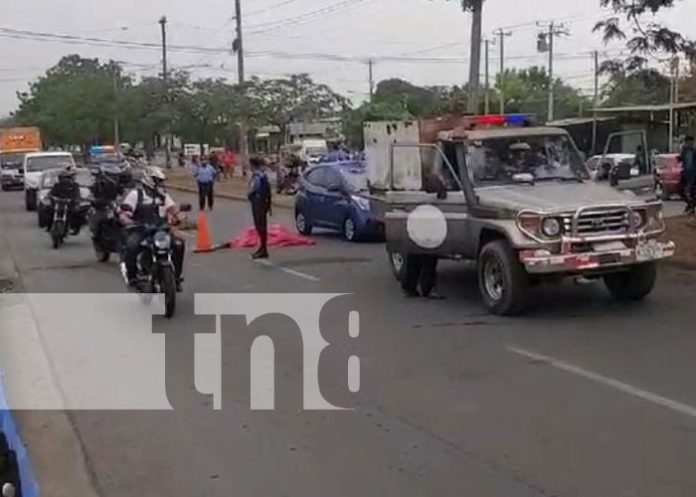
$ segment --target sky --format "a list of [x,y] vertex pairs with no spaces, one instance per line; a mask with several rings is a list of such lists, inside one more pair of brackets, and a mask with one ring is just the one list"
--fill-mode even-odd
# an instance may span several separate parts
[[[328,84],[357,103],[369,94],[368,59],[374,58],[373,74],[376,82],[393,77],[403,78],[420,85],[443,85],[464,84],[468,78],[469,41],[471,16],[463,13],[457,0],[241,0],[244,24],[247,76],[271,78],[302,72],[309,73],[316,81]],[[8,114],[17,107],[16,91],[26,91],[29,83],[68,54],[122,61],[127,71],[136,75],[155,75],[160,71],[161,51],[154,47],[95,46],[90,44],[10,38],[2,28],[83,37],[157,44],[161,42],[159,20],[164,14],[168,20],[169,64],[171,68],[188,68],[195,77],[217,77],[236,81],[236,58],[224,49],[229,48],[234,37],[234,0],[9,0],[3,4],[0,24],[0,116]],[[547,66],[548,56],[536,52],[537,22],[554,21],[564,26],[569,34],[556,39],[556,74],[589,95],[593,88],[593,50],[599,50],[601,60],[622,54],[623,44],[602,45],[600,35],[591,33],[593,24],[607,15],[596,0],[485,0],[484,36],[494,40],[494,30],[504,28],[512,34],[505,39],[505,67]],[[688,36],[694,35],[693,21],[696,17],[696,0],[681,0],[675,8],[660,15],[659,20]],[[491,79],[501,66],[498,44],[490,47]],[[200,52],[198,47],[218,48],[220,51]]]

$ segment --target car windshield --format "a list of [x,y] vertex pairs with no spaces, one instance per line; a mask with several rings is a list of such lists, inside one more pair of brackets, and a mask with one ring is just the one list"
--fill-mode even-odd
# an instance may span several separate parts
[[71,156],[42,156],[38,157],[31,157],[27,159],[27,164],[26,166],[27,172],[39,172],[51,169],[59,169],[74,166],[74,163]]
[[17,168],[22,166],[24,158],[24,154],[20,153],[9,153],[0,155],[0,166],[4,169],[12,169]]
[[556,180],[569,180],[588,179],[588,174],[579,154],[568,137],[561,135],[543,136],[496,138],[472,142],[468,150],[468,161],[470,173],[476,185],[507,184],[518,182],[521,177],[528,178],[533,181]]
[[358,193],[368,191],[368,178],[366,172],[362,169],[345,168],[340,171],[347,187],[351,193]]
[[327,153],[327,149],[323,147],[307,147],[306,151],[309,156],[321,156],[326,154]]

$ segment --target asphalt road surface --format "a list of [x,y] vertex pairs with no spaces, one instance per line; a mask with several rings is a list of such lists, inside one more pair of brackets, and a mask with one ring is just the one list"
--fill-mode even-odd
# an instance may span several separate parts
[[[278,340],[276,408],[273,412],[250,411],[248,399],[248,342],[233,333],[223,336],[224,408],[217,412],[197,395],[183,370],[175,390],[180,407],[172,411],[74,411],[69,414],[92,482],[101,497],[162,496],[459,496],[660,497],[696,496],[696,332],[696,280],[693,274],[664,266],[656,292],[644,304],[622,305],[611,302],[602,285],[566,285],[535,289],[532,309],[527,316],[508,320],[487,314],[480,301],[472,267],[453,263],[442,264],[440,290],[448,299],[439,301],[405,299],[392,276],[381,243],[347,244],[334,235],[318,233],[316,247],[273,250],[270,265],[251,262],[248,250],[231,250],[208,254],[187,254],[185,290],[178,313],[166,333],[183,337],[192,325],[194,293],[349,293],[347,300],[323,318],[322,327],[346,327],[346,308],[360,312],[360,332],[356,349],[361,361],[360,393],[346,391],[346,362],[324,365],[324,396],[354,407],[345,411],[303,412],[296,392],[301,391],[302,367],[295,354],[282,352],[283,339]],[[120,292],[125,289],[115,264],[96,263],[86,234],[71,239],[58,251],[51,250],[48,237],[36,227],[35,214],[22,211],[21,193],[0,193],[0,231],[8,240],[25,292]],[[251,223],[246,204],[220,200],[209,219],[216,241],[232,236]],[[270,333],[288,329],[288,322],[272,315],[262,323]],[[41,481],[46,495],[60,495],[61,481]],[[291,226],[291,212],[278,211],[272,221]],[[62,354],[47,339],[49,356]],[[58,442],[43,436],[40,442],[49,446]],[[35,442],[29,450],[42,451]]]

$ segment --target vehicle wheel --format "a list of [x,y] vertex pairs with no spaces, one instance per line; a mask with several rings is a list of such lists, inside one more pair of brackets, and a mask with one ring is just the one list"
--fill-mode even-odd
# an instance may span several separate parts
[[349,217],[344,220],[343,227],[343,231],[342,231],[344,239],[350,242],[354,242],[358,240],[358,234],[355,222]]
[[657,197],[663,201],[666,201],[670,200],[671,196],[668,190],[664,188],[664,187],[661,183],[657,183],[655,191]]
[[165,299],[165,317],[169,319],[172,318],[175,312],[176,304],[176,280],[173,269],[170,267],[161,267],[160,282],[161,289]]
[[515,252],[505,240],[497,240],[489,243],[482,249],[478,261],[478,272],[479,286],[484,302],[491,312],[497,315],[515,315],[524,311],[528,289],[528,276],[518,259]]
[[397,281],[402,281],[404,275],[406,263],[405,262],[405,257],[399,252],[392,252],[388,251],[389,260],[392,271]]
[[303,235],[310,235],[313,228],[309,220],[304,213],[298,210],[296,213],[295,218],[296,228],[298,232]]
[[657,267],[655,263],[648,263],[632,267],[629,271],[615,273],[604,276],[604,281],[609,291],[615,299],[625,301],[640,301],[647,297],[652,291],[656,282],[657,274]]
[[54,249],[58,249],[63,242],[63,234],[65,229],[63,221],[56,221],[53,225],[51,230],[51,234],[53,246]]
[[100,247],[97,243],[93,244],[96,257],[99,262],[104,263],[108,262],[112,253],[107,250],[105,250]]

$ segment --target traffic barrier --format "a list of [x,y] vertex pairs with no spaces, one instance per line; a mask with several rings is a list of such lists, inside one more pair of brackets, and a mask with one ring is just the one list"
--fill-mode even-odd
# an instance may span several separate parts
[[7,484],[15,486],[15,497],[39,497],[39,486],[31,468],[28,455],[8,405],[4,391],[1,370],[0,373],[0,493],[4,488],[8,490]]

